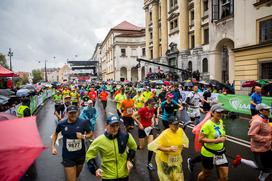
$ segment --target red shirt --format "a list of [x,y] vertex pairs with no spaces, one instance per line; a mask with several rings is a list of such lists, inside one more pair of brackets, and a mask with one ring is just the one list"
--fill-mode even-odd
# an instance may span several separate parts
[[103,90],[100,94],[100,97],[102,101],[107,101],[108,93],[109,92],[104,91],[103,93]]
[[144,128],[148,127],[152,125],[152,117],[154,116],[156,109],[152,108],[153,109],[149,109],[146,107],[144,107],[140,109],[139,108],[138,113],[140,117],[140,121]]
[[95,100],[96,100],[97,95],[95,91],[90,91],[88,95],[89,95],[90,99],[94,101]]

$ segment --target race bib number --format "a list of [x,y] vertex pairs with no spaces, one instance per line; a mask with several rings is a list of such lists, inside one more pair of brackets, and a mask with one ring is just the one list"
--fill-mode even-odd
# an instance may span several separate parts
[[168,158],[168,164],[169,166],[180,165],[181,161],[181,156],[179,155],[169,155]]
[[69,152],[71,152],[78,151],[82,149],[82,143],[81,139],[67,139],[66,142],[66,147]]
[[133,109],[131,108],[127,108],[127,113],[129,114],[133,114]]
[[228,163],[228,161],[225,155],[226,154],[221,154],[223,155],[215,155],[213,158],[213,164],[216,165],[222,165]]

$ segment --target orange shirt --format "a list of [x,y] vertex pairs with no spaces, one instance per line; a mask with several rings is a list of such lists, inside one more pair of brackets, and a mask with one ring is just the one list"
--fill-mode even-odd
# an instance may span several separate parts
[[134,105],[134,100],[132,99],[127,100],[127,99],[123,101],[121,107],[122,112],[123,110],[123,116],[126,117],[132,117]]
[[107,101],[108,93],[109,92],[104,91],[103,90],[100,94],[101,101]]

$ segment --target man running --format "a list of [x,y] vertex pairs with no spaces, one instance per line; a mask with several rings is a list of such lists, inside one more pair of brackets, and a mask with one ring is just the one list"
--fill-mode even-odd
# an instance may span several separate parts
[[120,118],[122,114],[121,109],[121,105],[124,99],[125,100],[126,99],[126,95],[124,93],[124,88],[122,88],[120,89],[120,93],[118,93],[115,97],[115,102],[117,103],[116,106],[118,115]]
[[65,176],[67,181],[76,181],[82,169],[84,163],[85,157],[85,147],[84,140],[91,138],[92,136],[89,125],[87,121],[80,120],[78,117],[78,107],[71,105],[67,109],[68,118],[58,123],[57,127],[52,137],[51,151],[54,156],[58,154],[55,144],[59,133],[61,132],[63,136],[62,157],[63,160],[62,163],[64,167]]
[[102,102],[103,108],[105,110],[107,105],[108,91],[107,93],[106,88],[102,88],[102,92],[100,94],[101,104]]
[[130,132],[130,130],[134,129],[134,121],[132,117],[134,110],[134,100],[131,98],[130,93],[128,90],[126,93],[126,99],[122,101],[121,106],[122,118],[127,131]]
[[189,106],[187,111],[189,116],[190,116],[191,120],[191,121],[195,121],[195,125],[196,125],[200,122],[199,118],[200,120],[200,102],[202,99],[199,93],[198,92],[198,86],[195,85],[193,88],[193,91],[188,94],[186,100],[187,105]]

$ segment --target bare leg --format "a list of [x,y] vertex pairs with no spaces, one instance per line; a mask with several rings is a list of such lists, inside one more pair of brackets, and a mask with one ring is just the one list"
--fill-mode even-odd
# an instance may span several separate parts
[[64,170],[66,178],[67,181],[76,181],[76,166],[72,167],[64,167]]

